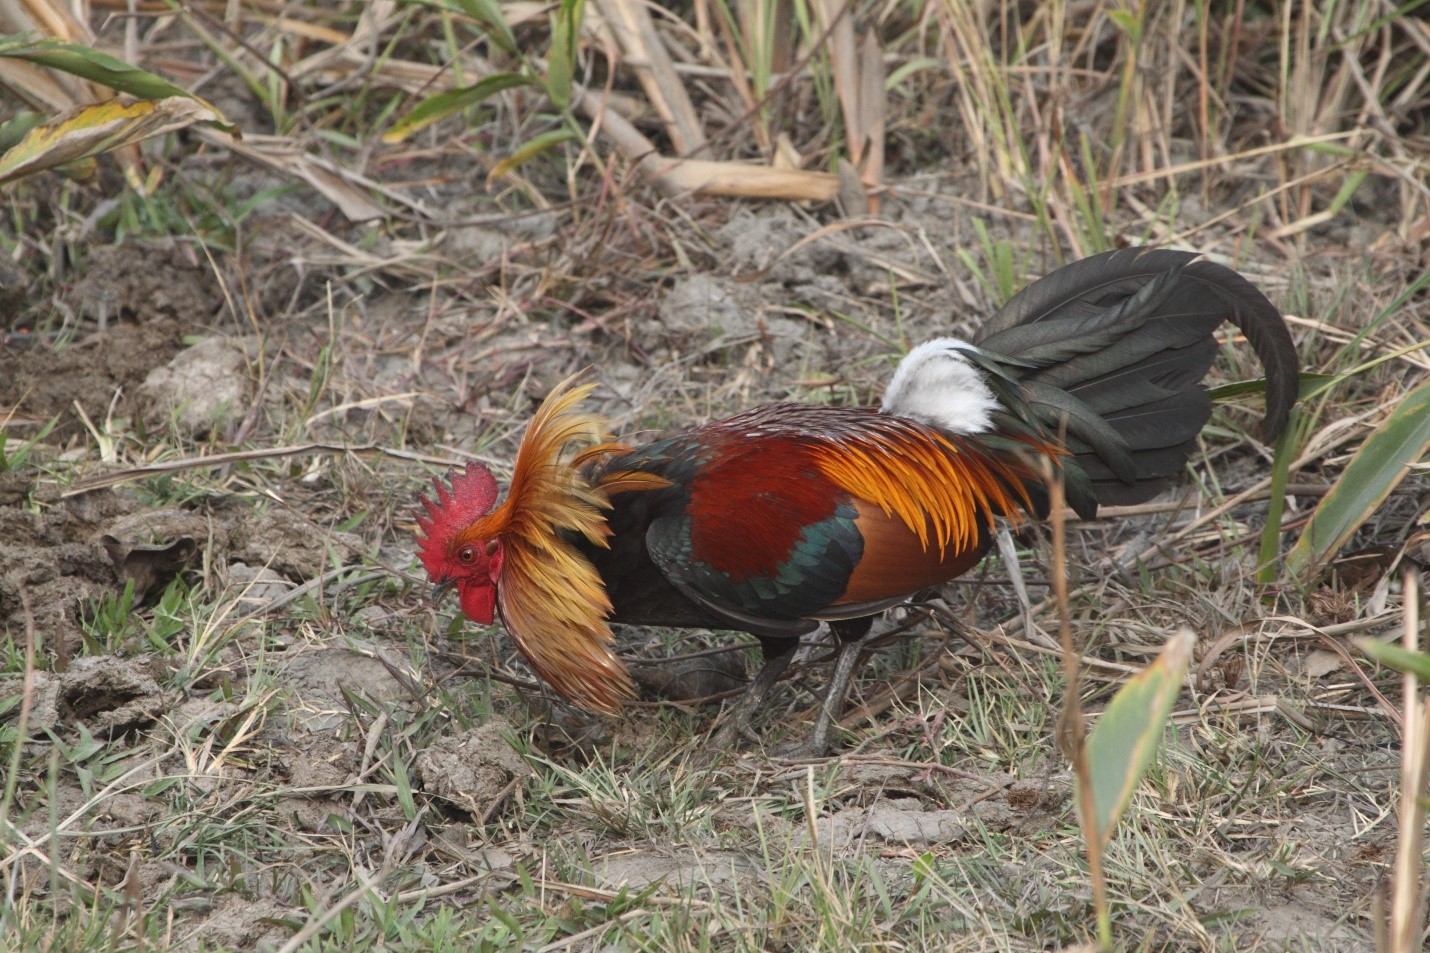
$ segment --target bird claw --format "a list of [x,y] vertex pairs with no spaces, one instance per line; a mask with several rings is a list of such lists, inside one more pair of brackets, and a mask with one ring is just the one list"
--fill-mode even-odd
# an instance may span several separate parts
[[779,745],[772,751],[772,756],[782,759],[796,761],[823,760],[831,756],[828,744],[819,744],[812,736],[796,742],[790,742]]
[[693,756],[691,760],[696,767],[706,768],[712,765],[723,756],[735,752],[740,746],[741,740],[757,746],[760,740],[749,723],[752,712],[747,709],[741,710],[739,703],[726,713],[724,718],[706,740],[703,750]]

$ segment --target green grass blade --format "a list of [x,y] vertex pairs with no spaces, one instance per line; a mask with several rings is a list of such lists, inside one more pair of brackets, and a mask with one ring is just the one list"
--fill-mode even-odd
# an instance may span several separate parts
[[1365,441],[1313,513],[1304,532],[1287,556],[1287,565],[1293,575],[1304,581],[1342,546],[1405,477],[1411,466],[1422,459],[1430,447],[1430,384],[1423,384],[1407,395]]
[[1355,639],[1356,645],[1367,655],[1379,663],[1400,672],[1412,674],[1422,682],[1430,683],[1430,653],[1407,650],[1397,645],[1370,638]]
[[29,133],[44,122],[47,117],[40,113],[26,110],[19,112],[12,118],[0,123],[0,150],[7,150],[17,144]]
[[1256,578],[1259,584],[1268,585],[1275,582],[1277,574],[1277,559],[1280,553],[1286,487],[1289,481],[1290,464],[1302,442],[1304,425],[1300,409],[1293,406],[1290,417],[1274,448],[1270,490],[1266,523],[1262,531],[1259,548]]
[[1087,741],[1087,762],[1092,773],[1095,827],[1100,841],[1105,844],[1157,750],[1173,702],[1182,686],[1195,640],[1193,633],[1183,627],[1166,645],[1157,659],[1120,689],[1106,708]]
[[488,184],[492,183],[517,167],[560,144],[577,138],[575,133],[567,129],[558,129],[536,136],[522,144],[509,156],[497,163],[490,172],[487,178]]
[[36,39],[32,37],[15,38],[20,41],[0,44],[0,56],[19,59],[84,78],[120,92],[147,99],[161,99],[176,96],[191,96],[187,91],[150,72],[138,68],[99,51],[82,45],[47,39]]
[[[1266,390],[1266,381],[1263,377],[1230,383],[1209,389],[1208,395],[1215,403],[1250,394],[1263,395]],[[1298,388],[1299,386],[1298,401],[1305,401],[1345,378],[1341,376],[1304,371],[1299,374]]]
[[506,52],[515,55],[520,55],[516,40],[499,6],[494,0],[453,0],[454,6],[473,18],[486,24],[490,29],[487,35],[490,40]]
[[577,50],[584,10],[584,0],[562,0],[558,9],[552,14],[550,50],[547,64],[546,91],[553,104],[563,110],[569,108],[571,101],[571,93]]
[[474,84],[438,93],[423,99],[404,117],[395,123],[382,137],[383,142],[390,144],[400,143],[414,133],[446,117],[483,101],[500,92],[518,86],[532,84],[530,79],[514,73],[499,73],[485,78]]
[[201,103],[211,111],[214,117],[211,121],[231,134],[238,132],[215,107],[159,76],[86,46],[49,39],[36,39],[32,34],[0,41],[0,56],[18,59],[74,75],[140,99],[161,100],[173,97],[184,97]]

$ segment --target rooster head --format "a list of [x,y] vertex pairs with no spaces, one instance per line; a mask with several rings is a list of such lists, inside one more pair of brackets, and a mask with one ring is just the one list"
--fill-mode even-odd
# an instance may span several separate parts
[[419,497],[427,516],[418,514],[417,523],[423,536],[418,537],[420,559],[439,595],[451,586],[457,589],[463,613],[474,622],[485,625],[493,622],[505,550],[491,513],[497,494],[497,483],[490,471],[480,463],[469,463],[465,470],[451,474],[448,484],[434,477],[436,500]]
[[[613,713],[635,693],[630,677],[611,647],[613,638],[606,620],[613,610],[600,575],[572,541],[582,539],[591,546],[605,546],[609,533],[604,514],[610,505],[605,486],[592,486],[583,468],[624,449],[608,442],[606,420],[580,407],[593,386],[568,380],[554,388],[537,410],[519,447],[505,499],[497,506],[498,485],[488,468],[472,462],[445,481],[435,480],[436,500],[423,498],[417,514],[419,557],[439,592],[446,587],[457,588],[463,613],[476,623],[491,624],[497,615],[534,671],[565,698],[594,711]],[[651,481],[620,473],[619,484],[625,489],[648,488]]]

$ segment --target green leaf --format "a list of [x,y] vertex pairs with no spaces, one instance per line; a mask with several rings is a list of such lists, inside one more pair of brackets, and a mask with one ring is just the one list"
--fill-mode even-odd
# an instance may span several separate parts
[[514,55],[519,55],[515,37],[510,28],[497,3],[492,0],[453,0],[455,7],[475,19],[488,25],[491,29],[488,38],[505,51]]
[[562,0],[559,7],[552,16],[550,47],[545,85],[548,96],[559,109],[565,110],[570,107],[572,81],[584,10],[584,0]]
[[1257,582],[1267,586],[1276,581],[1282,536],[1282,528],[1286,496],[1285,492],[1289,479],[1290,464],[1302,442],[1306,425],[1304,417],[1299,407],[1293,406],[1286,425],[1275,444],[1266,522],[1261,535],[1258,556]]
[[916,73],[928,70],[942,71],[948,68],[944,61],[936,58],[926,57],[919,57],[912,59],[890,72],[884,82],[885,91],[893,91],[905,80]]
[[1140,42],[1144,26],[1143,20],[1131,12],[1120,10],[1112,10],[1107,13],[1108,17],[1112,20],[1115,25],[1125,32],[1133,43]]
[[0,56],[19,59],[81,77],[121,92],[145,99],[161,99],[176,96],[190,96],[188,92],[156,75],[89,47],[52,39],[37,39],[34,33],[0,43]]
[[[1230,398],[1252,394],[1265,394],[1266,378],[1255,378],[1247,380],[1229,383],[1210,389],[1209,394],[1213,401],[1222,401]],[[1298,385],[1298,400],[1303,401],[1341,379],[1335,375],[1304,371],[1299,374]]]
[[407,766],[394,750],[392,754],[393,768],[393,776],[395,784],[397,800],[406,818],[410,821],[418,815],[410,777],[408,771]]
[[1157,750],[1173,703],[1182,686],[1195,641],[1192,631],[1184,627],[1168,641],[1158,659],[1130,680],[1117,692],[1087,739],[1086,756],[1091,773],[1095,827],[1100,843],[1105,844]]
[[1360,638],[1355,640],[1355,644],[1367,655],[1379,663],[1401,672],[1412,674],[1422,682],[1430,683],[1430,654],[1423,652],[1412,652],[1397,645],[1370,638]]
[[500,92],[517,86],[531,85],[531,79],[512,73],[502,73],[489,76],[474,84],[456,89],[435,94],[424,99],[385,133],[382,138],[385,143],[391,144],[400,143],[413,133],[466,108],[475,105]]
[[45,115],[31,111],[25,110],[17,113],[10,119],[0,123],[0,151],[8,150],[20,142],[26,135],[45,121]]
[[495,181],[521,165],[560,144],[577,138],[576,133],[566,129],[558,129],[536,136],[524,143],[509,156],[497,163],[488,174],[486,182],[488,187]]
[[116,99],[71,111],[33,129],[12,149],[0,156],[0,184],[40,171],[69,165],[118,148],[199,122],[214,122],[218,114],[200,101],[187,97],[172,97],[164,100],[142,100],[125,104]]
[[1304,582],[1347,541],[1404,478],[1412,465],[1420,461],[1430,447],[1430,383],[1421,385],[1400,400],[1388,416],[1365,440],[1330,491],[1325,495],[1311,516],[1302,535],[1287,556],[1288,570]]
[[51,39],[39,39],[37,34],[28,34],[0,40],[0,56],[19,59],[71,74],[141,99],[154,100],[181,97],[199,102],[213,113],[210,121],[231,133],[238,132],[215,107],[159,76],[87,46]]

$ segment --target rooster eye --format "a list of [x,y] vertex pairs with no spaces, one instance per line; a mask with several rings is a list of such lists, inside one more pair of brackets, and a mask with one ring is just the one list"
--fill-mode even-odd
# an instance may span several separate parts
[[477,555],[476,547],[468,545],[461,548],[457,554],[459,561],[465,564],[470,564],[476,561]]

